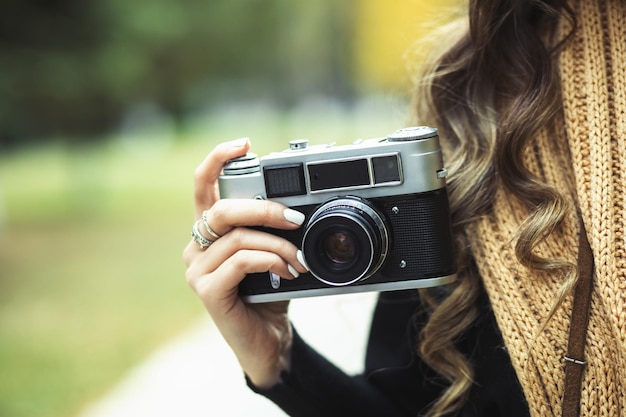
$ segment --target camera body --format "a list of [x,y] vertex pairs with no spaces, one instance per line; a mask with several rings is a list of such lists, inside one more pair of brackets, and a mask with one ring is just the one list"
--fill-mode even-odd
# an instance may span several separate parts
[[450,215],[445,180],[447,172],[443,164],[437,129],[423,126],[400,129],[385,138],[359,140],[350,145],[323,145],[309,146],[306,140],[291,141],[289,149],[259,158],[251,153],[227,163],[219,180],[221,198],[252,198],[276,201],[305,214],[306,220],[301,228],[289,231],[262,227],[258,229],[286,238],[302,250],[309,272],[293,280],[279,280],[270,273],[249,274],[239,285],[240,296],[248,302],[268,302],[303,297],[371,291],[386,291],[439,286],[455,281],[456,270],[450,224]]

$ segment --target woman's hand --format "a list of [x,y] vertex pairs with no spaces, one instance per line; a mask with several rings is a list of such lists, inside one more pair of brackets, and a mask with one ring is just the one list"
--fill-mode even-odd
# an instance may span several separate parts
[[287,316],[288,302],[281,302],[261,304],[245,304],[238,295],[238,284],[249,273],[269,271],[287,279],[293,279],[307,270],[298,260],[298,249],[289,241],[267,233],[250,229],[245,226],[262,226],[285,229],[297,229],[305,219],[302,214],[274,202],[254,200],[220,200],[217,180],[225,163],[229,160],[245,154],[251,145],[246,138],[237,141],[220,144],[207,157],[195,171],[195,209],[196,221],[205,212],[206,223],[220,237],[216,240],[202,222],[198,223],[198,232],[208,240],[214,242],[204,249],[193,239],[185,248],[183,256],[187,268],[186,277],[189,284],[201,299],[219,330],[236,355],[243,370],[258,388],[268,388],[279,382],[281,371],[288,370],[292,337],[290,324]]

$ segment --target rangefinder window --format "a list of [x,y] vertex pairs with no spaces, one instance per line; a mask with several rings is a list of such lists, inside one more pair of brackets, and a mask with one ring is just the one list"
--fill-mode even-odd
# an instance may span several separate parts
[[302,195],[306,194],[306,190],[304,176],[303,163],[288,165],[280,165],[268,166],[263,168],[266,192],[268,198],[272,198],[289,196]]
[[372,165],[374,173],[374,183],[377,184],[400,182],[401,180],[399,159],[399,155],[394,155],[375,157],[372,158]]
[[355,159],[357,160],[337,161],[325,163],[308,164],[307,167],[310,180],[311,191],[318,191],[370,185],[370,178],[367,159]]

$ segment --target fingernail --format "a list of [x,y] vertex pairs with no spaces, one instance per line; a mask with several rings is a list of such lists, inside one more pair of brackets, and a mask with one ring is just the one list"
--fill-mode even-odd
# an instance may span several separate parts
[[292,209],[285,209],[283,213],[284,214],[284,218],[290,222],[301,226],[305,219],[305,215],[304,214]]
[[249,142],[249,138],[245,137],[244,138],[240,138],[235,140],[231,142],[233,147],[242,147],[244,146]]
[[303,254],[301,250],[298,250],[296,255],[299,262],[302,266],[303,266],[308,270],[309,270],[308,266],[305,261],[304,258]]
[[288,264],[288,269],[290,273],[291,273],[294,278],[298,278],[299,274],[299,273],[295,268]]

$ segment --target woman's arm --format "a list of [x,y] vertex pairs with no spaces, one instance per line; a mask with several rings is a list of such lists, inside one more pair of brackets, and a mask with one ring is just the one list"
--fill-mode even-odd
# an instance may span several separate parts
[[[196,219],[200,219],[204,212],[204,219],[212,230],[204,230],[204,223],[198,223],[197,231],[212,244],[200,246],[194,239],[185,248],[183,255],[187,268],[186,275],[187,281],[202,301],[217,327],[235,354],[242,368],[253,382],[259,387],[268,388],[279,382],[281,372],[289,369],[289,362],[292,336],[287,314],[288,303],[246,304],[238,295],[238,284],[249,273],[269,271],[287,279],[294,279],[307,269],[297,261],[298,248],[288,241],[273,235],[248,228],[247,226],[263,226],[286,229],[296,229],[304,219],[303,215],[274,202],[253,200],[220,200],[217,180],[226,161],[246,153],[250,145],[247,139],[218,145],[195,171],[195,209]],[[211,236],[211,231],[217,234],[218,238]]]
[[281,376],[282,382],[269,389],[261,389],[257,387],[248,379],[248,385],[254,391],[268,398],[277,404],[289,415],[293,417],[338,417],[353,416],[366,417],[383,416],[388,417],[405,416],[397,406],[364,376],[349,376],[314,350],[294,330],[291,354],[291,370],[283,372]]

